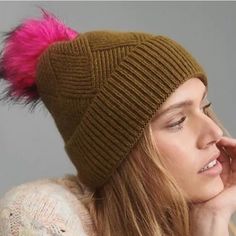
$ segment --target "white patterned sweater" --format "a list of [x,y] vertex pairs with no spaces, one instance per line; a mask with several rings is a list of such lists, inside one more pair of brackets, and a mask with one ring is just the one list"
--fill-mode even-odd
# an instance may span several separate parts
[[[92,221],[87,209],[82,203],[81,198],[81,191],[76,181],[76,176],[67,175],[67,176],[60,178],[43,179],[26,183],[15,187],[6,192],[0,200],[0,236],[97,236],[94,232]],[[232,224],[229,225],[230,236],[236,236],[236,227],[234,222],[236,222],[236,213],[233,218]]]
[[92,225],[93,225],[87,209],[79,199],[79,189],[74,176],[66,176],[61,178],[55,178],[38,180],[22,184],[11,189],[0,199],[0,236],[95,236]]

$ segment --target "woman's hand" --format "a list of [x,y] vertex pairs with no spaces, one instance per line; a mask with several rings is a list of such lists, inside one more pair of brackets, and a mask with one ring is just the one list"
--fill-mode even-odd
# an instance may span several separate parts
[[231,138],[227,137],[222,137],[216,144],[218,148],[221,152],[221,155],[218,160],[221,162],[223,169],[222,174],[221,172],[221,177],[224,184],[225,188],[228,188],[232,186],[236,185],[236,139]]
[[227,137],[222,137],[216,144],[221,153],[221,154],[218,160],[222,165],[223,169],[220,176],[224,185],[224,189],[217,195],[210,199],[204,202],[192,204],[190,211],[190,218],[192,226],[192,235],[196,236],[200,235],[202,236],[215,235],[228,236],[228,224],[232,215],[236,210],[236,139],[231,138]]
[[217,214],[223,215],[229,219],[230,219],[231,215],[236,211],[236,139],[235,139],[228,137],[222,137],[216,144],[218,148],[221,152],[221,154],[218,160],[222,165],[223,169],[221,174],[220,174],[222,181],[224,185],[224,190],[216,196],[209,200],[205,202],[204,203],[204,207],[206,207],[213,211],[216,215]]

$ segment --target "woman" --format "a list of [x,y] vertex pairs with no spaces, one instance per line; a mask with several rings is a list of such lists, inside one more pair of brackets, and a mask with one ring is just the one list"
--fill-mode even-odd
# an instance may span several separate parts
[[[65,26],[50,14],[44,12],[44,18],[40,20],[27,20],[9,34],[5,41],[1,63],[3,77],[9,84],[5,98],[34,106],[42,101],[50,112],[65,143],[65,150],[78,171],[77,188],[82,190],[83,196],[80,200],[89,211],[96,234],[106,236],[120,236],[131,235],[135,236],[158,235],[192,236],[229,235],[228,224],[231,216],[236,208],[234,197],[236,193],[234,170],[236,153],[236,140],[225,136],[226,132],[216,119],[207,100],[207,77],[203,69],[188,51],[178,43],[166,36],[137,32],[96,31],[79,34]],[[62,229],[59,235],[71,229]]]

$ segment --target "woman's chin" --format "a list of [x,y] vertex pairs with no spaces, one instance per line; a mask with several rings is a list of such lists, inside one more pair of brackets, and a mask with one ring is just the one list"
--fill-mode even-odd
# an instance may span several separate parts
[[199,187],[195,189],[198,189],[198,192],[191,196],[191,202],[196,203],[204,202],[209,200],[213,198],[219,194],[224,190],[224,185],[220,177],[213,181],[213,182],[208,184],[201,188]]

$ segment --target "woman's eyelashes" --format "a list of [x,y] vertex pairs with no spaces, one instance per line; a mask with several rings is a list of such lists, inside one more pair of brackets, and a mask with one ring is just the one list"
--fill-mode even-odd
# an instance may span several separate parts
[[[183,122],[185,121],[186,117],[187,116],[184,116],[176,122],[173,123],[167,126],[167,128],[171,129],[175,129],[179,130],[183,128]],[[213,104],[210,102],[206,105],[202,107],[204,108],[202,108],[204,113],[207,114],[207,108],[208,108]]]
[[179,120],[178,121],[173,123],[168,126],[168,128],[172,128],[170,129],[174,128],[181,129],[182,128],[181,124],[183,123],[186,118],[186,116],[183,117]]
[[203,107],[204,114],[205,113],[207,113],[207,108],[211,106],[212,104],[210,101],[208,104]]

